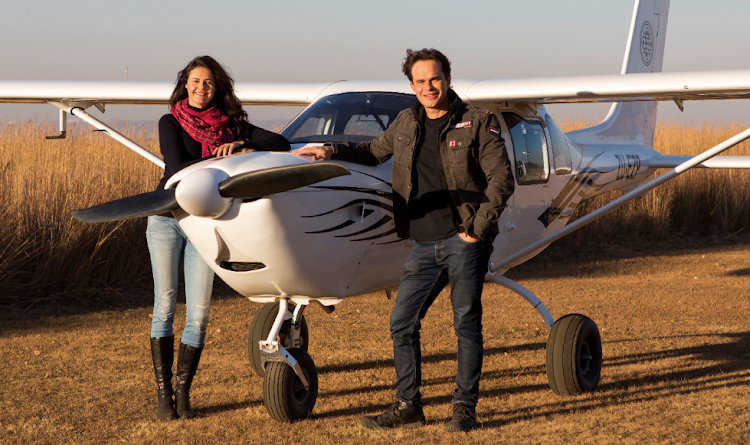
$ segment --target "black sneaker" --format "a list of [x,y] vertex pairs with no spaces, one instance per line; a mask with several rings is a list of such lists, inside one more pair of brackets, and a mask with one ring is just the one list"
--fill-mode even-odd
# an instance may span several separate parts
[[377,429],[403,427],[404,428],[417,428],[425,425],[426,421],[423,413],[422,406],[410,404],[403,402],[397,401],[386,410],[383,414],[375,416],[365,416],[361,419],[361,423],[364,427]]
[[457,403],[453,405],[453,412],[452,419],[446,424],[446,431],[450,432],[459,431],[466,432],[470,431],[476,427],[476,418],[475,409],[462,403]]

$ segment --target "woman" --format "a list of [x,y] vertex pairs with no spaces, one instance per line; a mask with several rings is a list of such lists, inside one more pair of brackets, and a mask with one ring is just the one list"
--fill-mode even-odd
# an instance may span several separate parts
[[[158,404],[157,415],[160,419],[191,418],[196,416],[190,405],[189,390],[196,371],[204,344],[214,273],[199,255],[172,215],[168,214],[148,217],[147,238],[153,272],[155,297],[151,335],[152,358],[158,387]],[[170,98],[170,112],[159,120],[159,139],[161,151],[166,165],[164,175],[156,189],[162,189],[172,175],[183,168],[205,158],[257,151],[290,151],[290,145],[284,137],[251,125],[234,92],[233,81],[221,65],[208,55],[194,58],[178,75],[177,84]],[[180,341],[174,392],[171,384],[173,355],[173,320],[175,310],[180,254],[184,254],[184,270],[187,313],[185,327]]]

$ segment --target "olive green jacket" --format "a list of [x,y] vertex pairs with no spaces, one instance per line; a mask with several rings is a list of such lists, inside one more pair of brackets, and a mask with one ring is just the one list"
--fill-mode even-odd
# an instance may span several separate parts
[[[498,232],[497,222],[514,190],[514,179],[497,116],[490,111],[462,102],[453,91],[449,89],[449,97],[452,101],[449,122],[440,134],[440,152],[450,195],[452,199],[457,227],[460,232],[472,233],[482,239],[489,234]],[[408,109],[403,110],[384,132],[371,141],[354,144],[335,144],[334,159],[370,165],[384,162],[393,157],[392,184],[394,194],[394,217],[398,235],[402,238],[409,238],[408,204],[414,180],[415,162],[415,152],[423,140],[425,112],[424,108],[418,101]]]

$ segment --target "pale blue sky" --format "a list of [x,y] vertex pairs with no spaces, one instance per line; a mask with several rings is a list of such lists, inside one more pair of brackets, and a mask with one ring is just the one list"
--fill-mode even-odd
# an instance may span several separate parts
[[[25,1],[3,5],[0,26],[2,41],[1,80],[124,80],[126,65],[129,80],[174,80],[177,72],[194,56],[209,53],[229,69],[236,81],[312,81],[401,79],[400,64],[406,48],[435,47],[446,53],[453,63],[453,78],[506,78],[619,73],[634,5],[632,0],[546,0],[506,1],[383,0],[374,2],[288,0],[283,2],[216,1],[212,2],[131,0],[122,2],[79,0],[53,1]],[[747,56],[750,39],[750,3],[746,0],[671,0],[663,71],[750,68]],[[744,120],[750,123],[750,101],[728,101],[709,103],[688,102],[683,114],[671,102],[660,105],[660,118]],[[165,112],[167,107],[109,106],[105,119],[153,120]],[[49,106],[0,105],[0,118],[56,116],[56,110]],[[557,113],[589,116],[602,114],[607,108],[593,104],[551,109]],[[287,115],[293,111],[263,108],[248,109],[253,120]]]

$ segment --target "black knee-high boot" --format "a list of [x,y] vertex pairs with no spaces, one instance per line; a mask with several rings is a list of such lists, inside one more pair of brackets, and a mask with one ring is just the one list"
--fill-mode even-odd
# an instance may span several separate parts
[[153,365],[158,386],[158,401],[157,418],[165,420],[171,420],[177,418],[172,397],[174,395],[172,384],[173,344],[174,337],[151,337],[151,346]]
[[182,419],[188,419],[193,418],[195,414],[190,404],[189,393],[192,381],[197,369],[203,347],[197,348],[190,346],[180,342],[177,367],[175,393],[176,409],[177,415]]

